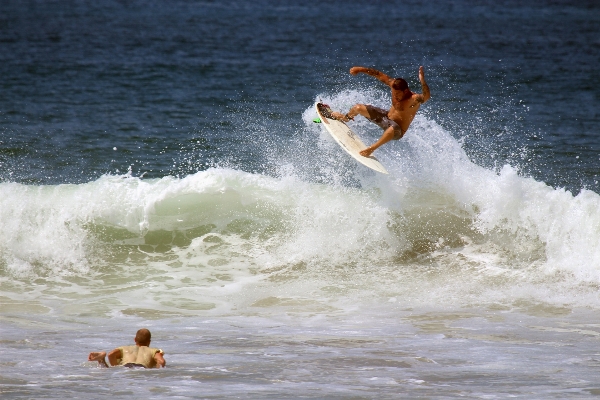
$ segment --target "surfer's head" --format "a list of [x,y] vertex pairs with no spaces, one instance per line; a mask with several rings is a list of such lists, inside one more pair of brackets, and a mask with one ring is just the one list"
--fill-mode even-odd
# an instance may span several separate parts
[[149,346],[151,339],[151,334],[149,330],[144,328],[137,331],[135,339],[136,344],[140,346]]
[[392,86],[393,89],[401,91],[404,91],[408,89],[408,85],[406,81],[402,78],[395,78],[393,83]]

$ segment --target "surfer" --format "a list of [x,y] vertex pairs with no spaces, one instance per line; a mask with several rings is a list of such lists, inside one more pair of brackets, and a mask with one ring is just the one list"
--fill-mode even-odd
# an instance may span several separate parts
[[[141,329],[137,331],[134,341],[135,345],[129,346],[125,346],[117,348],[108,353],[108,359],[111,367],[120,365],[131,368],[141,367],[146,368],[160,368],[166,366],[166,362],[163,356],[163,351],[155,348],[149,348],[151,340],[151,332],[147,329]],[[97,361],[103,367],[109,367],[105,360],[106,352],[91,352],[88,357],[88,361]]]
[[372,76],[389,86],[392,92],[392,105],[389,111],[370,105],[360,104],[353,105],[346,115],[333,111],[332,116],[337,119],[346,122],[353,120],[355,116],[361,115],[381,127],[384,131],[380,139],[370,146],[360,152],[362,156],[368,157],[380,146],[392,140],[398,140],[403,137],[409,127],[421,105],[430,99],[430,91],[425,79],[423,65],[419,69],[419,77],[422,87],[423,94],[413,93],[408,87],[407,82],[401,78],[392,78],[380,71],[370,68],[355,66],[350,69],[350,75],[356,75],[362,73]]

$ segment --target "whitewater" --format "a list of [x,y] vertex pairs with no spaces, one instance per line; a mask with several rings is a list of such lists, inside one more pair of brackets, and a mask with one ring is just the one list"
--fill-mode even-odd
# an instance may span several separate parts
[[[90,183],[40,186],[10,183],[0,183],[1,264],[11,278],[30,280],[39,277],[62,280],[74,275],[88,280],[116,267],[125,276],[136,275],[147,262],[166,273],[175,264],[178,276],[196,276],[205,286],[216,275],[228,276],[227,286],[242,287],[288,273],[304,285],[310,282],[318,287],[325,280],[349,279],[372,295],[400,290],[409,275],[420,285],[437,285],[422,275],[423,269],[445,281],[434,293],[405,293],[405,300],[460,305],[473,301],[488,303],[503,302],[516,296],[553,303],[596,307],[595,285],[599,282],[600,199],[597,193],[585,189],[575,195],[523,176],[509,164],[492,171],[471,162],[456,139],[433,121],[419,115],[403,143],[384,147],[379,156],[391,172],[389,177],[371,173],[344,156],[318,125],[312,123],[313,109],[304,111],[305,134],[315,140],[287,147],[290,153],[306,152],[300,158],[278,153],[280,167],[274,177],[225,168],[213,168],[180,178],[144,179],[132,175],[104,176]],[[365,93],[345,92],[334,97],[318,96],[338,108],[364,98]],[[362,120],[352,128],[369,132],[368,121]],[[308,175],[302,164],[310,166]],[[300,266],[301,273],[292,273]]]
[[[398,399],[500,398],[539,399],[590,398],[600,395],[599,208],[598,74],[600,13],[595,2],[410,2],[369,3],[229,2],[98,1],[32,2],[0,1],[0,385],[1,399],[127,398],[274,399]],[[347,73],[356,64],[406,79],[412,91],[420,92],[419,66],[423,66],[433,98],[423,105],[405,136],[378,149],[375,155],[391,174],[376,174],[349,157],[314,120],[314,103],[320,100],[345,113],[355,102],[390,107],[389,89],[372,77]],[[89,353],[129,345],[140,327],[152,331],[152,346],[163,349],[168,368],[152,370],[106,369],[87,361]],[[367,145],[382,135],[378,127],[359,116],[349,125]]]
[[[466,350],[474,345],[481,347],[481,354],[468,356],[469,362],[495,376],[522,357],[538,375],[551,358],[565,352],[564,341],[576,355],[581,339],[597,336],[586,321],[589,310],[598,310],[599,227],[599,194],[584,190],[576,196],[521,175],[507,164],[495,172],[471,163],[457,140],[432,120],[419,116],[401,145],[390,145],[378,155],[390,171],[390,176],[379,175],[354,164],[313,120],[310,108],[302,116],[320,154],[313,161],[332,160],[317,168],[330,174],[327,179],[307,179],[300,165],[284,164],[276,177],[223,168],[213,168],[180,178],[142,179],[131,174],[106,176],[90,183],[40,186],[0,183],[0,248],[2,275],[3,338],[9,383],[50,371],[63,377],[51,385],[52,393],[80,393],[74,382],[97,367],[85,361],[86,351],[111,346],[115,332],[128,339],[134,325],[150,326],[174,368],[155,378],[169,387],[171,395],[191,395],[199,383],[204,393],[244,393],[251,397],[280,397],[290,390],[306,390],[313,395],[338,393],[343,396],[377,389],[381,398],[393,397],[399,387],[434,396],[441,388],[440,365],[473,381],[462,390],[472,395],[489,393],[480,380],[490,378],[464,366]],[[541,331],[558,335],[544,355],[537,355]],[[324,374],[338,358],[334,352],[343,350],[341,372],[329,377],[324,390]],[[507,390],[524,371],[517,369],[499,380],[497,390]],[[34,358],[41,345],[46,355],[44,363],[24,364],[23,353]],[[127,381],[133,372],[115,372],[108,387]],[[354,97],[347,94],[326,100],[339,108]],[[556,379],[572,380],[580,369],[571,369]],[[213,376],[217,383],[206,385],[193,376]],[[43,343],[19,339],[25,329]],[[428,385],[419,377],[423,369],[434,376]],[[274,367],[255,358],[276,358]],[[78,346],[64,348],[57,336]],[[285,368],[291,356],[300,366]],[[506,343],[519,352],[507,356]],[[197,355],[185,351],[196,342]],[[508,358],[499,365],[497,355]],[[262,378],[273,383],[263,387]]]
[[[476,396],[508,392],[516,384],[523,390],[541,389],[564,396],[568,381],[578,379],[576,394],[589,394],[595,357],[584,356],[597,334],[588,314],[598,311],[600,195],[585,189],[576,195],[524,176],[507,164],[493,171],[472,163],[459,141],[434,121],[419,115],[403,141],[386,146],[378,155],[391,175],[377,174],[353,162],[313,120],[312,107],[303,112],[305,142],[270,155],[281,162],[272,176],[218,166],[179,178],[144,179],[131,174],[107,175],[85,184],[34,185],[0,182],[0,255],[3,319],[4,364],[7,387],[49,372],[60,375],[59,383],[46,384],[53,395],[80,393],[80,378],[92,372],[95,379],[108,379],[85,360],[87,351],[111,347],[116,332],[126,343],[134,326],[148,326],[165,349],[170,372],[154,376],[173,395],[191,396],[200,384],[205,395],[246,393],[250,397],[285,397],[287,393],[306,390],[311,396],[350,395],[376,389],[380,398],[393,398],[399,389],[428,396],[444,394],[442,370],[467,381],[460,393]],[[340,109],[365,95],[362,91],[319,97]],[[115,388],[138,372],[114,372],[106,386]],[[560,391],[540,377],[551,366]],[[45,362],[29,364],[22,360],[35,357],[42,348]],[[353,129],[369,132],[368,122],[357,121]],[[561,369],[566,356],[578,368]],[[131,390],[157,394],[143,384]],[[38,339],[22,339],[24,330]],[[493,375],[498,386],[486,386]],[[217,380],[208,385],[202,376]]]

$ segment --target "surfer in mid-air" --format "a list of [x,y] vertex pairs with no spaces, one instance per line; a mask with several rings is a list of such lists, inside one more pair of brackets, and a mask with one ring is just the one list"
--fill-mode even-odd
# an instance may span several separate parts
[[385,74],[375,69],[357,66],[350,68],[350,74],[355,75],[359,73],[364,73],[374,77],[389,86],[392,91],[392,105],[389,111],[370,105],[360,104],[353,105],[346,115],[333,111],[332,116],[337,119],[346,122],[353,119],[356,115],[361,115],[381,127],[384,131],[380,139],[359,153],[363,156],[368,157],[380,146],[392,140],[398,140],[403,137],[409,127],[421,105],[430,99],[430,91],[425,79],[423,66],[419,67],[419,77],[422,87],[423,94],[413,93],[408,87],[407,82],[401,78],[392,78]]

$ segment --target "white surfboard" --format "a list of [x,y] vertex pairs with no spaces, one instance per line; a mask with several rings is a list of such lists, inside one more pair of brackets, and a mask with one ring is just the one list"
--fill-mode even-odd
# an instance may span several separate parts
[[331,118],[331,111],[330,107],[322,103],[318,102],[315,105],[317,112],[323,124],[328,131],[339,145],[355,159],[362,164],[380,173],[389,174],[383,166],[374,156],[364,157],[358,153],[367,147],[360,139],[344,122]]

